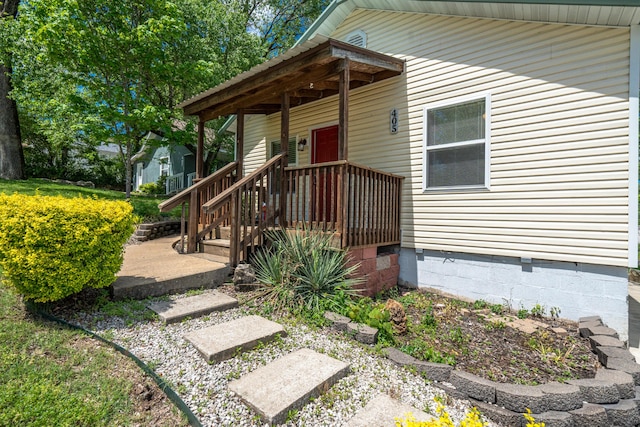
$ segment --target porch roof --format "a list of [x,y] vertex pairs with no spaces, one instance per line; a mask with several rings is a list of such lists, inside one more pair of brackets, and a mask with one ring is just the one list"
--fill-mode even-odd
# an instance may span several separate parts
[[185,115],[198,115],[203,122],[217,117],[236,113],[240,109],[246,114],[268,114],[280,111],[282,93],[289,93],[291,107],[293,107],[338,94],[339,78],[344,63],[343,59],[349,59],[349,88],[352,89],[399,75],[404,71],[404,61],[400,59],[319,35],[294,47],[285,53],[269,60],[225,82],[181,103],[178,107],[183,108]]

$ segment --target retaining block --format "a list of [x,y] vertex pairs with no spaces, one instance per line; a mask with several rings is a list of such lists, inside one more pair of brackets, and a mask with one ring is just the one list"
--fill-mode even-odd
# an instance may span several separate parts
[[578,330],[579,333],[582,337],[587,338],[591,335],[593,335],[592,331],[591,333],[591,328],[602,326],[602,322],[600,321],[592,321],[590,322],[583,322],[579,323]]
[[356,323],[347,323],[347,332],[354,335],[354,338],[358,341],[367,344],[375,344],[377,340],[378,329],[371,327],[367,325]]
[[596,321],[601,323],[599,324],[602,324],[602,320],[600,316],[598,315],[592,315],[594,316],[590,316],[580,317],[578,320],[579,323],[591,322],[595,322]]
[[[537,414],[532,414],[537,423],[544,423],[546,427],[573,427],[575,426],[573,418],[570,414],[566,412],[554,411],[548,411],[543,413]],[[526,425],[526,420],[522,425]]]
[[633,361],[627,359],[617,358],[609,358],[608,360],[607,369],[610,369],[618,371],[625,372],[629,374],[633,377],[635,385],[640,385],[640,365]]
[[591,335],[589,338],[592,350],[595,352],[598,346],[612,347],[622,348],[626,348],[625,343],[614,337],[606,335]]
[[524,420],[523,414],[511,411],[496,405],[473,399],[469,399],[471,406],[476,406],[483,416],[484,416],[495,422],[499,423],[506,426],[520,426]]
[[440,382],[449,380],[451,371],[453,370],[452,366],[444,364],[422,361],[415,358],[395,348],[390,347],[383,350],[388,358],[399,366],[411,366],[421,373],[427,378],[432,381],[438,381]]
[[633,400],[622,400],[615,404],[610,404],[602,405],[605,411],[610,424],[608,425],[627,427],[632,427],[640,424],[640,413],[638,412],[638,408]]
[[538,386],[538,388],[545,394],[547,402],[547,409],[550,411],[567,411],[581,408],[583,403],[582,398],[582,394],[579,387],[575,385],[563,384],[556,382],[552,382]]
[[547,399],[544,393],[539,388],[530,386],[514,384],[498,384],[496,387],[496,404],[514,412],[524,413],[528,407],[534,413],[542,413],[547,411]]
[[457,389],[474,399],[483,401],[489,403],[496,403],[496,383],[466,372],[457,370],[453,370],[450,374],[449,382]]
[[569,412],[573,418],[575,426],[604,427],[610,427],[606,411],[602,406],[593,404],[585,403],[582,408],[577,409]]
[[635,361],[635,357],[626,349],[615,347],[598,346],[595,351],[601,364],[607,366],[609,358],[619,358],[626,359],[631,361]]
[[579,379],[575,380],[569,380],[568,383],[579,387],[584,401],[595,404],[610,403],[617,403],[620,398],[619,392],[617,387],[614,383],[607,381],[592,379]]
[[333,329],[338,330],[336,331],[346,332],[348,328],[347,325],[352,321],[347,317],[343,316],[336,313],[326,311],[324,314],[324,318],[330,321]]
[[618,389],[621,399],[633,399],[635,396],[635,384],[632,376],[627,373],[610,369],[598,369],[596,372],[595,379],[600,380],[607,381],[615,384]]
[[619,336],[616,330],[605,326],[597,326],[593,327],[589,327],[589,331],[591,332],[590,336],[593,335],[604,335],[613,337],[617,339]]

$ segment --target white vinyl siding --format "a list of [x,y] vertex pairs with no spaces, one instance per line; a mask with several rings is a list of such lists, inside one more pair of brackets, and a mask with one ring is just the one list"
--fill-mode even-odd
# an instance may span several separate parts
[[[627,266],[628,204],[637,202],[628,196],[629,164],[629,29],[495,20],[357,9],[329,36],[341,40],[357,28],[367,32],[367,48],[407,60],[405,75],[350,91],[348,160],[407,177],[403,184],[402,226],[404,247],[621,266]],[[491,93],[490,191],[423,192],[424,107],[479,93]],[[337,96],[291,109],[291,134],[306,135],[312,127],[338,121]],[[279,113],[260,120],[264,126],[255,135],[279,134]],[[398,134],[389,133],[389,111],[395,107],[399,113]],[[298,165],[309,164],[309,149],[298,153]],[[263,141],[262,162],[267,158]]]

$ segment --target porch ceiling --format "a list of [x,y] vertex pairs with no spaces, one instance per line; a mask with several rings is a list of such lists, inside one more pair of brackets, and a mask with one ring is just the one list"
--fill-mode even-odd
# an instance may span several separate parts
[[280,111],[282,93],[289,93],[291,107],[305,104],[319,99],[338,94],[339,76],[344,66],[344,58],[349,58],[349,88],[353,89],[399,75],[404,71],[404,61],[390,56],[322,36],[317,36],[286,52],[184,102],[178,106],[184,109],[185,115],[198,115],[203,122],[221,116],[233,114],[242,109],[245,114],[268,114]]

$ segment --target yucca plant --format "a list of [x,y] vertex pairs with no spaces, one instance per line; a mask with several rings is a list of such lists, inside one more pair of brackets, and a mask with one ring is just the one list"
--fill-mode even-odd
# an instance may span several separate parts
[[344,299],[344,295],[353,293],[352,287],[360,280],[349,277],[358,266],[347,267],[346,251],[331,247],[332,236],[321,232],[301,230],[290,232],[279,230],[266,232],[267,238],[271,244],[270,248],[258,252],[254,258],[257,279],[265,285],[265,295],[276,307],[317,311],[321,310],[336,300]]

